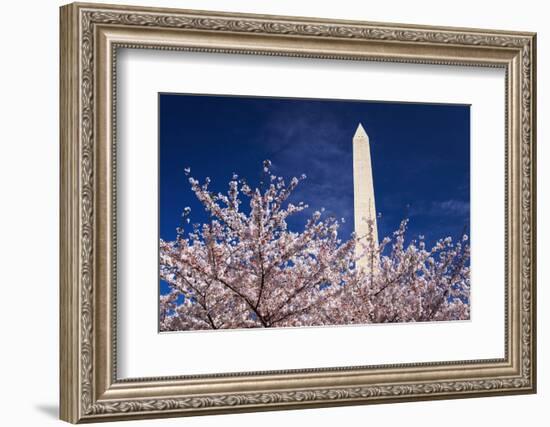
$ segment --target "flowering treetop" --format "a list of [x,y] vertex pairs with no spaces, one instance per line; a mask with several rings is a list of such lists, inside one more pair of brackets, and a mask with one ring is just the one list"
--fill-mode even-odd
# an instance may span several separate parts
[[[302,231],[290,231],[287,222],[289,217],[308,208],[304,203],[293,204],[288,201],[290,195],[306,177],[292,178],[289,182],[271,173],[271,161],[263,162],[264,181],[260,187],[253,188],[234,173],[225,194],[211,191],[208,177],[203,183],[189,176],[189,183],[193,192],[210,216],[209,221],[199,224],[181,227],[174,242],[160,241],[160,275],[172,291],[160,297],[161,331],[178,330],[330,325],[366,323],[469,319],[469,248],[466,235],[457,243],[450,238],[441,239],[431,249],[427,249],[423,238],[405,245],[406,219],[392,237],[374,242],[371,223],[369,233],[343,240],[338,235],[340,221],[316,211],[309,216]],[[366,257],[373,268],[363,269],[356,262],[361,257]],[[185,222],[190,223],[191,209],[185,208],[183,214]]]

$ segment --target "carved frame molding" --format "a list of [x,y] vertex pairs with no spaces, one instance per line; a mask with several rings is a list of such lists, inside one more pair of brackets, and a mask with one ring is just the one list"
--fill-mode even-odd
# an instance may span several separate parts
[[[61,7],[61,130],[61,272],[60,317],[61,419],[77,422],[352,404],[374,403],[536,392],[535,287],[536,210],[535,155],[535,34],[525,33],[343,21],[87,4],[73,4]],[[125,381],[116,379],[116,236],[116,153],[114,149],[116,124],[116,50],[121,47],[346,59],[458,65],[505,67],[507,75],[506,182],[506,358],[494,360],[252,373],[173,378],[148,378]]]

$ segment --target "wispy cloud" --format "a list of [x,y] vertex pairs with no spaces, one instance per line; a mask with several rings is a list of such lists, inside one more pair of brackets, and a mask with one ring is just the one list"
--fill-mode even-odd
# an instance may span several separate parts
[[437,214],[452,215],[456,215],[461,216],[468,215],[470,211],[470,203],[467,201],[451,199],[439,202],[432,202],[432,210]]
[[470,203],[469,201],[454,199],[447,199],[449,200],[437,201],[432,201],[426,204],[416,205],[411,207],[409,212],[410,216],[420,216],[447,217],[453,218],[454,217],[463,217],[469,215],[470,211]]
[[296,190],[292,197],[292,202],[303,201],[310,206],[308,214],[313,210],[325,208],[327,215],[345,218],[347,225],[343,225],[342,234],[350,234],[353,221],[353,188],[351,139],[355,128],[345,129],[336,119],[319,121],[319,115],[306,109],[299,111],[279,112],[273,116],[264,130],[262,143],[270,147],[269,154],[273,164],[273,171],[277,174],[289,176],[298,176],[304,172],[308,177]]

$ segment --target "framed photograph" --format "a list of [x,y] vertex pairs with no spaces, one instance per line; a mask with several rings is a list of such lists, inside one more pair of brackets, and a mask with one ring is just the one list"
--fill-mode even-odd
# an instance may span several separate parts
[[60,354],[61,418],[72,423],[252,411],[530,393],[536,392],[536,312],[535,33],[421,26],[89,4],[72,4],[61,7],[61,213]]

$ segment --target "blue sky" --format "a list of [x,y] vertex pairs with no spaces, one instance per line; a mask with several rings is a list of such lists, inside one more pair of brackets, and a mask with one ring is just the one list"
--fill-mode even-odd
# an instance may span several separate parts
[[391,234],[405,216],[410,219],[408,238],[423,234],[429,245],[441,237],[460,235],[465,226],[469,233],[470,207],[470,108],[466,105],[380,102],[171,94],[159,94],[159,165],[160,193],[159,197],[160,237],[166,240],[174,240],[177,226],[182,225],[181,213],[186,206],[191,207],[191,222],[205,222],[208,217],[190,190],[184,168],[190,167],[192,176],[202,181],[209,176],[212,190],[225,192],[233,171],[254,185],[260,181],[263,159],[272,160],[274,173],[289,178],[305,173],[308,177],[298,188],[292,198],[293,202],[303,201],[311,206],[309,210],[289,221],[290,229],[300,230],[312,211],[325,207],[326,213],[346,218],[340,234],[346,239],[353,230],[352,137],[360,121],[370,137],[376,207],[381,216],[378,223],[380,238]]

